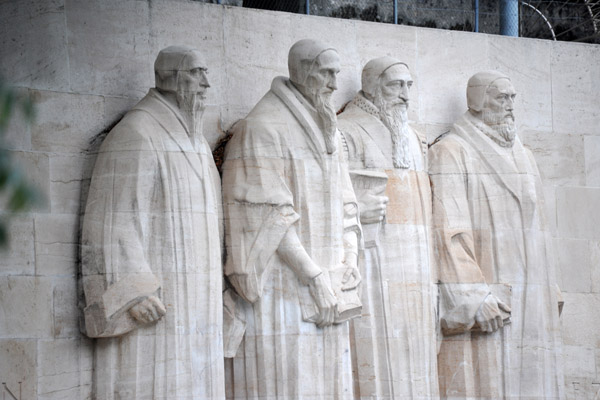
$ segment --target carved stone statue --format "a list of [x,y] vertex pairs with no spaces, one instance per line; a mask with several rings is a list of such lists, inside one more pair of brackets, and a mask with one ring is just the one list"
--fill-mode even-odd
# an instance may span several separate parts
[[313,40],[301,40],[290,48],[288,61],[290,78],[276,77],[270,89],[244,120],[235,125],[223,168],[223,182],[227,248],[226,275],[236,290],[247,302],[245,306],[246,330],[244,339],[233,362],[233,397],[257,399],[292,398],[328,399],[353,398],[353,390],[348,323],[342,322],[361,313],[356,288],[361,280],[357,265],[357,244],[359,232],[358,209],[345,163],[340,136],[336,128],[336,114],[330,102],[332,92],[337,89],[336,76],[341,68],[337,51]]
[[438,394],[436,359],[435,299],[430,268],[430,248],[429,225],[431,221],[431,197],[429,180],[426,170],[427,140],[410,127],[408,121],[409,91],[413,81],[407,65],[391,57],[383,57],[369,61],[362,71],[362,89],[339,116],[339,128],[345,138],[349,164],[358,202],[366,247],[359,261],[360,270],[365,280],[362,291],[363,312],[362,318],[354,320],[354,351],[357,361],[360,398],[408,399],[413,398],[435,398]]
[[535,161],[530,151],[524,148],[516,132],[513,111],[516,92],[509,78],[496,70],[476,73],[468,82],[467,93],[468,110],[454,125],[451,131],[430,148],[430,177],[432,182],[433,206],[441,295],[441,326],[445,336],[438,359],[440,389],[442,397],[479,398],[563,398],[563,379],[561,371],[558,291],[554,281],[553,258],[549,256],[548,235],[545,225],[541,182]]
[[172,46],[162,50],[155,61],[156,86],[116,125],[103,142],[95,165],[84,218],[82,238],[82,278],[85,296],[85,326],[88,337],[96,338],[93,394],[95,399],[216,399],[224,397],[222,322],[222,275],[219,227],[220,181],[209,146],[199,130],[205,92],[209,86],[202,56],[196,49]]

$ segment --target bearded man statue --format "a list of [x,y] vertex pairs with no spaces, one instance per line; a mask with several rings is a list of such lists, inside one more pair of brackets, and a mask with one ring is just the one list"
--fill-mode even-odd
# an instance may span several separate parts
[[82,237],[82,280],[85,297],[85,324],[87,336],[95,338],[93,399],[224,399],[223,341],[222,336],[222,273],[219,216],[221,212],[220,179],[213,160],[211,150],[200,129],[205,92],[209,87],[204,60],[199,51],[185,46],[172,46],[161,50],[154,64],[156,85],[111,131],[102,144],[94,169],[84,217]]
[[361,280],[357,265],[360,228],[357,216],[358,210],[336,125],[336,116],[331,103],[331,94],[336,88],[340,63],[337,51],[317,41],[306,39],[293,44],[288,56],[289,78],[274,78],[271,88],[248,115],[233,128],[233,135],[227,147],[223,171],[223,190],[227,251],[225,273],[237,293],[246,301],[242,306],[246,322],[246,333],[236,356],[232,360],[231,397],[238,399],[354,399],[348,318],[360,315],[360,304],[348,307],[348,296],[355,291]]
[[439,265],[440,293],[440,323],[444,336],[438,359],[440,393],[443,398],[526,398],[555,399],[564,398],[560,354],[561,345],[559,319],[560,293],[555,283],[554,258],[550,255],[549,234],[545,221],[542,182],[532,153],[524,147],[516,133],[514,111],[516,92],[509,77],[497,71],[483,71],[469,78],[467,89],[468,110],[453,126],[451,131],[433,144],[430,150],[430,176],[432,184],[435,244]]
[[391,57],[383,57],[369,61],[362,70],[362,89],[339,116],[339,129],[343,134],[364,233],[365,248],[360,257],[359,267],[364,280],[362,295],[363,310],[361,318],[353,321],[353,351],[356,358],[358,382],[361,398],[411,399],[435,398],[438,393],[436,361],[435,304],[435,288],[431,273],[429,225],[431,214],[430,184],[426,169],[427,140],[410,127],[408,120],[409,94],[413,80],[407,65]]

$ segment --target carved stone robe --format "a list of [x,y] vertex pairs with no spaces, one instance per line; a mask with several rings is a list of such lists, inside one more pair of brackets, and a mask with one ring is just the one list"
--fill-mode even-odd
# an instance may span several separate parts
[[[202,135],[190,138],[185,124],[177,111],[169,105],[160,93],[153,89],[123,118],[104,140],[95,165],[84,218],[82,237],[82,277],[86,303],[85,316],[88,336],[97,338],[94,359],[94,398],[99,400],[116,399],[216,399],[224,397],[224,385],[222,329],[222,273],[219,231],[220,181],[209,146]],[[140,326],[129,314],[128,309],[150,295],[158,296],[166,307],[166,315],[154,323]]]
[[328,155],[315,112],[288,80],[280,77],[274,80],[270,90],[247,116],[235,126],[233,136],[227,147],[223,173],[224,209],[227,249],[226,274],[238,293],[245,299],[246,333],[232,366],[231,397],[238,399],[352,399],[353,394],[348,322],[319,329],[309,318],[316,308],[306,286],[278,256],[277,249],[287,231],[293,225],[303,246],[311,258],[328,276],[341,266],[344,258],[343,232],[359,229],[356,204],[340,143],[333,154]]
[[[350,170],[384,171],[388,177],[385,194],[389,199],[385,220],[380,224],[363,225],[365,248],[360,258],[360,269],[364,280],[362,291],[363,312],[360,319],[353,320],[353,349],[361,398],[398,399],[430,399],[438,396],[438,388],[436,361],[435,294],[437,290],[432,279],[430,265],[430,243],[429,226],[431,219],[431,199],[429,179],[425,170],[427,145],[426,139],[410,128],[409,146],[413,163],[410,169],[395,168],[392,161],[392,140],[390,131],[382,122],[374,105],[359,93],[339,117],[339,128],[346,140]],[[355,187],[357,197],[368,192]]]
[[[448,398],[532,398],[554,399],[563,397],[563,380],[560,357],[560,332],[553,259],[548,254],[547,232],[545,227],[541,180],[531,152],[524,148],[518,137],[511,148],[500,146],[476,127],[477,121],[468,111],[454,126],[451,132],[430,148],[430,175],[433,193],[433,211],[441,287],[441,326],[446,333],[455,333],[444,338],[439,355],[438,362],[441,396]],[[490,292],[512,308],[511,323],[491,334],[477,332],[474,316],[485,298]]]

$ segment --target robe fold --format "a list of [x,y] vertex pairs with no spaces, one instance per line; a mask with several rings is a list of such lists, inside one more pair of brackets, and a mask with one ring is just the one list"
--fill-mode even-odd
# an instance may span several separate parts
[[[179,114],[158,91],[152,89],[115,127],[103,142],[95,165],[85,212],[82,236],[82,279],[86,302],[85,315],[87,336],[97,338],[94,357],[94,398],[99,400],[118,399],[216,399],[224,397],[224,387],[222,327],[222,273],[219,231],[220,181],[209,146],[202,136],[190,137],[185,124]],[[157,296],[166,307],[166,315],[154,323],[142,325],[130,316],[129,308],[152,295]]]
[[[441,396],[447,398],[486,398],[555,399],[564,397],[560,355],[561,348],[557,293],[554,276],[553,258],[549,256],[549,235],[545,227],[543,195],[539,173],[531,152],[524,148],[518,136],[512,147],[502,147],[490,139],[476,126],[477,120],[468,112],[453,126],[453,130],[430,148],[430,178],[432,182],[434,226],[441,284],[441,326],[446,334],[439,353],[438,362]],[[512,308],[511,323],[491,334],[478,332],[474,315],[490,292]]]
[[[390,132],[377,115],[373,106],[359,93],[339,117],[339,128],[345,138],[350,171],[379,171],[387,174],[388,178],[385,194],[389,198],[384,223],[363,225],[365,244],[359,263],[363,279],[362,298],[363,308],[362,317],[353,321],[353,355],[356,359],[359,393],[361,399],[431,399],[438,397],[438,388],[436,362],[435,294],[437,290],[432,278],[430,263],[430,244],[431,200],[429,178],[425,170],[427,145],[426,139],[409,128],[409,140],[413,167],[409,169],[395,168],[392,161],[393,144]],[[356,187],[356,197],[370,193]]]
[[244,120],[237,123],[227,148],[223,171],[224,212],[226,227],[227,258],[225,272],[235,289],[247,302],[245,306],[246,330],[244,339],[232,364],[231,398],[239,399],[353,399],[352,374],[349,347],[348,322],[319,329],[310,319],[316,308],[305,283],[278,257],[277,250],[286,232],[293,226],[306,252],[327,277],[342,266],[345,251],[358,251],[344,246],[343,235],[350,230],[359,230],[356,202],[340,145],[333,154],[328,153],[314,112],[308,109],[300,94],[288,80],[280,77],[274,80],[271,88]]

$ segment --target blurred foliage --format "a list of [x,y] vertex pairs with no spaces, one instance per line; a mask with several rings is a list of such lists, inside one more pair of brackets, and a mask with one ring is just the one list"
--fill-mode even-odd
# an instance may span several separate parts
[[12,162],[11,152],[6,149],[5,138],[11,119],[20,114],[26,124],[31,124],[35,117],[35,110],[33,104],[28,96],[21,96],[0,77],[0,211],[0,248],[8,247],[9,238],[8,225],[11,214],[27,210],[35,203],[38,196],[37,190],[29,183],[21,170]]

